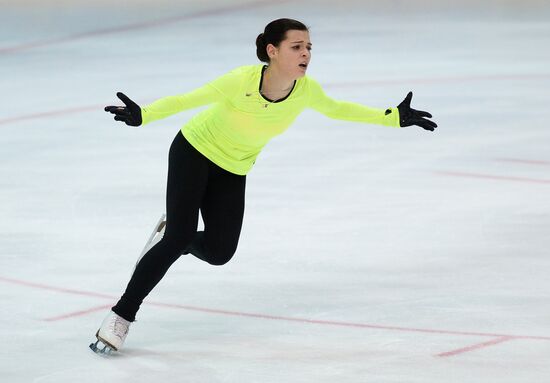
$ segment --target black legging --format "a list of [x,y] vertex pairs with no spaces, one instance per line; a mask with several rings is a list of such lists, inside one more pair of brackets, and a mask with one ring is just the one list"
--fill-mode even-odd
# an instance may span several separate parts
[[[113,307],[113,311],[127,320],[133,321],[142,301],[159,282],[173,263],[183,254],[191,254],[213,265],[223,265],[231,259],[236,250],[243,220],[246,176],[236,175],[221,168],[206,158],[187,141],[180,131],[175,138],[170,148],[168,174],[166,204],[166,228],[162,240],[150,249],[139,262],[123,295],[117,304]],[[203,232],[197,232],[199,208],[206,228]]]

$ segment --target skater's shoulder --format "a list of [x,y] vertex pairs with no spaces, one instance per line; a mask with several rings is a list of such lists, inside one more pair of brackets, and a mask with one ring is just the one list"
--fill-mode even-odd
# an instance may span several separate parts
[[246,65],[242,65],[234,67],[227,72],[237,75],[247,76],[248,75],[253,75],[260,72],[263,66],[263,64],[250,64]]

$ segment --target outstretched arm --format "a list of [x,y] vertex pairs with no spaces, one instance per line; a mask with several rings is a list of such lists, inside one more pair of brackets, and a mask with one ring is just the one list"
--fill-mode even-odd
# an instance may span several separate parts
[[169,96],[159,99],[148,105],[141,107],[122,93],[118,91],[117,95],[123,102],[126,106],[109,106],[105,107],[105,111],[115,115],[114,119],[118,121],[122,121],[131,126],[140,126],[156,120],[162,119],[185,110],[192,109],[201,106],[219,102],[226,98],[231,98],[233,93],[239,88],[239,77],[232,71],[217,78],[207,84],[188,93],[173,96]]
[[317,81],[310,78],[308,79],[309,91],[309,107],[331,118],[335,119],[360,122],[375,124],[394,127],[400,127],[399,120],[399,113],[397,108],[393,108],[381,109],[369,107],[358,103],[346,101],[339,101],[327,96]]
[[124,102],[125,106],[109,106],[105,107],[105,111],[115,115],[114,119],[118,121],[122,121],[131,126],[137,126],[144,125],[150,122],[168,117],[179,112],[186,110],[220,101],[224,96],[208,84],[189,93],[161,98],[148,105],[141,107],[121,92],[117,92],[117,96]]
[[223,98],[223,94],[219,92],[213,87],[208,84],[200,88],[194,90],[188,93],[165,97],[155,101],[141,108],[142,116],[143,114],[143,124],[162,119],[183,111],[201,106],[210,104],[221,101]]
[[431,114],[427,112],[417,110],[410,108],[410,102],[412,98],[412,91],[408,94],[404,101],[397,106],[385,109],[379,109],[366,106],[352,102],[335,100],[326,95],[320,85],[314,80],[309,78],[310,96],[309,106],[331,118],[345,120],[362,122],[395,127],[404,127],[414,125],[418,125],[425,129],[433,131],[437,126],[434,122],[426,119],[425,117],[432,118]]

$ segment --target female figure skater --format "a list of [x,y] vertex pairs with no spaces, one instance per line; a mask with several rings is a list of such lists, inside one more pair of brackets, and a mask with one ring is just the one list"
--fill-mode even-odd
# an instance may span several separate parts
[[[252,167],[258,154],[271,138],[282,133],[305,108],[312,108],[332,118],[396,127],[416,125],[432,132],[436,126],[429,113],[410,109],[411,93],[395,108],[377,109],[346,101],[337,101],[325,95],[319,83],[305,75],[311,59],[311,45],[308,28],[300,22],[292,19],[278,19],[268,24],[256,40],[258,59],[266,64],[241,66],[189,93],[162,98],[142,108],[122,93],[116,93],[125,106],[108,106],[104,110],[115,115],[114,119],[132,126],[140,126],[198,106],[212,104],[210,108],[196,115],[179,131],[170,147],[166,199],[166,223],[164,237],[147,252],[138,263],[123,295],[104,320],[96,335],[98,341],[90,346],[96,352],[119,350],[123,345],[130,325],[144,299],[163,277],[171,265],[183,254],[190,254],[212,265],[223,265],[231,259],[237,248],[243,218],[246,175]],[[205,226],[203,231],[197,232],[199,210]],[[96,347],[103,342],[103,349]]]

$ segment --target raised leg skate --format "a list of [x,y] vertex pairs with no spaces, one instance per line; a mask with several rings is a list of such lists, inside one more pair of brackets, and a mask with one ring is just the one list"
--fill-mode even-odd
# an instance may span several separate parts
[[147,252],[162,239],[165,230],[166,224],[166,214],[163,213],[157,223],[154,229],[146,243],[138,259],[134,268],[134,272],[136,266]]

